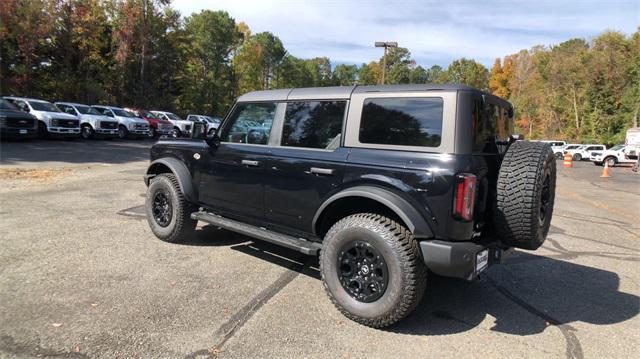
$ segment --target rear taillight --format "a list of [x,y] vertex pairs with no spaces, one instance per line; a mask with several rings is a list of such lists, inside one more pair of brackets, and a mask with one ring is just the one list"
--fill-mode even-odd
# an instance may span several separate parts
[[453,213],[454,217],[467,221],[473,220],[474,207],[476,194],[477,180],[476,176],[472,174],[459,174],[456,179],[453,209]]

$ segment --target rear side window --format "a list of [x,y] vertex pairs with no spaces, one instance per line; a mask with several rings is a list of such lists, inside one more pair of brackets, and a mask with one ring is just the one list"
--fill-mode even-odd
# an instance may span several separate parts
[[228,123],[220,136],[222,141],[226,142],[252,144],[267,145],[275,114],[277,103],[239,103],[235,108],[229,119]]
[[439,98],[373,98],[364,100],[359,132],[359,143],[431,147],[437,147],[441,144],[443,113],[443,100]]
[[338,147],[346,106],[346,101],[298,101],[287,103],[281,146],[298,147],[320,149],[333,149]]

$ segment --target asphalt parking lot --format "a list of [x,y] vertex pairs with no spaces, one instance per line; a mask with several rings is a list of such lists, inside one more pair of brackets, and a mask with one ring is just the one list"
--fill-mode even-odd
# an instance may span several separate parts
[[151,141],[71,141],[3,142],[0,147],[0,231],[0,357],[213,357],[234,358],[257,357],[565,357],[574,358],[633,357],[640,346],[640,221],[640,176],[621,166],[611,169],[612,178],[600,178],[602,168],[583,161],[571,169],[559,168],[556,203],[551,232],[544,246],[536,252],[517,251],[504,266],[493,267],[479,281],[467,282],[431,277],[424,300],[412,315],[393,327],[378,331],[350,322],[334,309],[325,294],[318,275],[316,259],[209,226],[201,227],[190,242],[178,245],[161,242],[152,235],[140,210],[146,188],[142,180]]

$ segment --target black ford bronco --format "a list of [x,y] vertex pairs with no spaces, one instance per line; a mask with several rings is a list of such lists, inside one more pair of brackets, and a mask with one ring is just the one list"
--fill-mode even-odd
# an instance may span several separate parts
[[555,159],[550,147],[544,143],[520,141],[513,133],[513,108],[506,100],[462,85],[395,85],[289,89],[253,92],[240,96],[218,129],[203,133],[204,125],[196,127],[192,139],[162,139],[151,148],[151,162],[144,180],[147,185],[146,210],[149,225],[157,238],[176,243],[191,235],[198,220],[312,255],[320,254],[320,270],[327,294],[338,309],[350,319],[371,327],[384,327],[400,320],[414,309],[424,294],[428,273],[470,280],[500,261],[512,247],[535,250],[546,240],[553,211],[556,175]]

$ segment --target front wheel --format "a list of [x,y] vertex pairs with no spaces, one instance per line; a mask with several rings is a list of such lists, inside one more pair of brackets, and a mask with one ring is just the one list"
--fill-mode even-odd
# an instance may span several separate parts
[[81,135],[83,139],[87,140],[93,138],[94,134],[94,132],[90,125],[83,125],[81,129]]
[[614,167],[617,163],[617,161],[615,157],[607,157],[605,160],[606,165],[609,167]]
[[129,133],[129,132],[126,127],[121,125],[118,129],[118,137],[121,139],[125,139],[128,137]]
[[183,241],[192,235],[198,222],[190,218],[191,213],[195,211],[195,207],[187,201],[174,174],[163,173],[157,176],[152,179],[147,191],[145,205],[147,220],[152,231],[158,238],[164,241],[174,243]]
[[320,258],[320,269],[325,289],[332,302],[341,313],[350,319],[364,325],[379,328],[393,324],[406,316],[415,309],[425,292],[427,271],[417,244],[409,230],[393,220],[377,214],[362,213],[349,216],[337,222],[329,231],[325,237]]
[[172,137],[176,138],[181,137],[181,132],[179,128],[175,127],[174,127],[171,133],[172,135]]
[[573,155],[572,160],[575,161],[581,161],[582,159],[582,158],[581,154],[577,153]]

